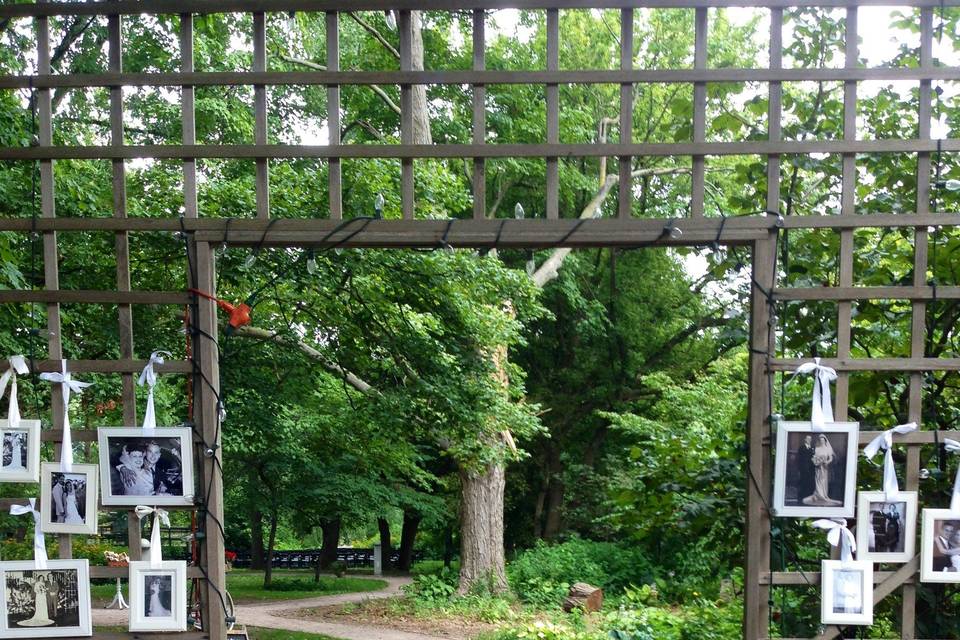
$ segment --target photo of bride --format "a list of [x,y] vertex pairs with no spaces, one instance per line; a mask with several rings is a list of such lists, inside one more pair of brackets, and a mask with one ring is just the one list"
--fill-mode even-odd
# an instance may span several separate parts
[[40,423],[36,420],[20,420],[16,428],[11,428],[7,419],[1,419],[0,424],[0,482],[37,482],[39,478],[40,454]]
[[129,562],[130,606],[129,631],[182,631],[186,629],[187,607],[187,566],[185,561],[162,561],[157,565],[147,561],[133,561]]
[[2,463],[0,466],[4,471],[21,471],[26,469],[28,446],[27,439],[28,433],[24,431],[15,430],[17,431],[2,431]]
[[42,463],[41,468],[41,502],[42,524],[44,532],[57,533],[93,534],[97,533],[98,465],[74,464],[70,473],[62,471],[59,463]]
[[146,586],[144,590],[144,606],[145,616],[151,618],[167,618],[172,616],[171,604],[173,576],[169,575],[153,575],[147,574],[142,577]]
[[774,514],[783,517],[853,517],[855,511],[857,438],[858,427],[857,423],[829,423],[822,429],[814,429],[809,422],[782,422],[778,424],[776,454],[774,494]]
[[89,573],[87,560],[49,560],[47,569],[42,570],[32,569],[33,561],[1,563],[5,609],[0,630],[0,637],[16,638],[90,635]]

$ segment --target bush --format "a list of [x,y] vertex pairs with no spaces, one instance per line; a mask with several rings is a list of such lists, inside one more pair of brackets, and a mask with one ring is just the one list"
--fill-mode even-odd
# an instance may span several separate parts
[[513,589],[522,600],[535,604],[558,606],[565,595],[570,584],[580,581],[602,588],[610,595],[630,585],[652,581],[653,571],[647,558],[637,549],[606,542],[596,542],[575,538],[560,544],[550,545],[539,542],[534,548],[520,553],[508,567],[508,575]]
[[444,568],[439,573],[435,573],[416,576],[411,584],[405,587],[406,592],[418,600],[433,602],[448,600],[456,591],[458,576],[452,570]]
[[348,570],[348,566],[345,561],[337,560],[330,564],[330,569],[336,577],[341,578],[347,574]]

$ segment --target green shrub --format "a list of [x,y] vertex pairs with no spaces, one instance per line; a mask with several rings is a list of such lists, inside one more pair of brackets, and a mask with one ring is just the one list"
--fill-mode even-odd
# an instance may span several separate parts
[[570,584],[580,581],[602,588],[609,594],[618,592],[629,585],[650,582],[653,576],[651,565],[643,553],[634,548],[606,542],[596,542],[575,538],[559,544],[548,545],[541,542],[531,549],[520,553],[508,567],[508,575],[513,589],[522,600],[536,604],[558,606]]
[[432,602],[447,600],[456,592],[458,577],[452,570],[445,568],[438,573],[421,575],[415,577],[412,583],[404,588],[406,592],[418,600]]
[[341,578],[347,574],[348,570],[348,566],[345,561],[340,560],[336,560],[330,564],[330,569],[336,577]]
[[603,622],[603,626],[611,640],[683,640],[684,618],[668,609],[652,607],[644,607],[636,609],[623,609],[607,614]]
[[685,607],[685,617],[680,640],[726,640],[739,637],[742,632],[742,623],[743,601],[738,599],[728,602],[720,602],[700,601],[694,606]]

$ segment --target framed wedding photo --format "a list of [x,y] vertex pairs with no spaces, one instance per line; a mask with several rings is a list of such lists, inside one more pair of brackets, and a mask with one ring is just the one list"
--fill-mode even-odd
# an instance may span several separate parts
[[33,561],[0,562],[0,581],[4,585],[0,592],[0,638],[34,638],[92,636],[89,571],[88,560],[79,560],[48,560],[46,570],[35,570]]
[[152,568],[150,561],[132,561],[129,566],[130,604],[129,631],[186,631],[186,611],[187,607],[186,584],[186,563],[182,561],[161,561],[159,568]]
[[147,434],[141,428],[100,428],[98,432],[102,494],[102,504],[109,506],[133,506],[140,505],[159,506],[192,505],[194,492],[193,485],[192,432],[190,428],[159,428]]
[[11,428],[7,419],[0,420],[0,442],[2,442],[2,458],[0,458],[0,482],[35,483],[39,481],[40,459],[40,420],[21,420],[17,428]]
[[783,517],[813,517],[817,518],[840,517],[850,518],[854,516],[856,504],[856,479],[859,423],[828,423],[821,429],[815,430],[810,422],[779,422],[777,431],[775,469],[773,515]]
[[71,472],[62,472],[60,463],[44,462],[41,466],[41,506],[42,530],[47,533],[96,534],[98,526],[98,466],[93,464],[73,464]]
[[916,526],[918,511],[918,496],[916,492],[899,492],[891,495],[888,501],[883,491],[862,491],[858,493],[857,546],[857,557],[862,560],[885,563],[902,563],[911,561],[915,554]]
[[960,511],[953,511],[949,509],[924,509],[922,513],[921,582],[949,583],[960,583]]
[[860,625],[873,625],[873,563],[867,560],[844,561],[840,560],[823,560],[821,572],[822,595],[821,600],[821,624]]

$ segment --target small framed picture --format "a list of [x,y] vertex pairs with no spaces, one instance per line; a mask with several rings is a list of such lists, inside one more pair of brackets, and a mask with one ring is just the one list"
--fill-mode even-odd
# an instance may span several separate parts
[[824,428],[815,431],[810,422],[780,422],[777,430],[773,515],[783,517],[853,517],[855,513],[858,423],[827,423]]
[[40,459],[40,420],[21,420],[16,430],[10,427],[8,420],[0,420],[0,437],[2,437],[2,458],[0,458],[0,482],[10,482],[35,483],[39,481]]
[[862,560],[887,563],[901,563],[911,561],[915,554],[916,524],[918,512],[918,496],[916,492],[901,492],[893,494],[888,501],[883,491],[862,491],[858,493],[857,545],[857,557]]
[[135,506],[141,504],[153,506],[188,505],[193,503],[193,486],[192,433],[190,428],[158,428],[147,435],[141,428],[100,428],[98,432],[102,494],[102,504],[109,506]]
[[182,561],[161,561],[159,568],[151,568],[151,561],[131,561],[129,568],[130,604],[129,631],[186,631],[186,563]]
[[960,583],[960,512],[947,509],[923,509],[922,517],[921,582]]
[[4,584],[0,593],[0,610],[3,614],[0,623],[0,638],[34,638],[92,636],[89,574],[88,561],[84,560],[48,560],[46,570],[35,570],[33,561],[0,562],[0,580]]
[[873,621],[873,564],[867,560],[846,561],[836,560],[823,560],[821,576],[822,595],[821,600],[821,624],[862,625],[871,625]]
[[41,503],[42,531],[49,533],[96,534],[98,525],[98,466],[93,464],[73,464],[71,472],[62,472],[60,463],[44,462],[41,466]]

